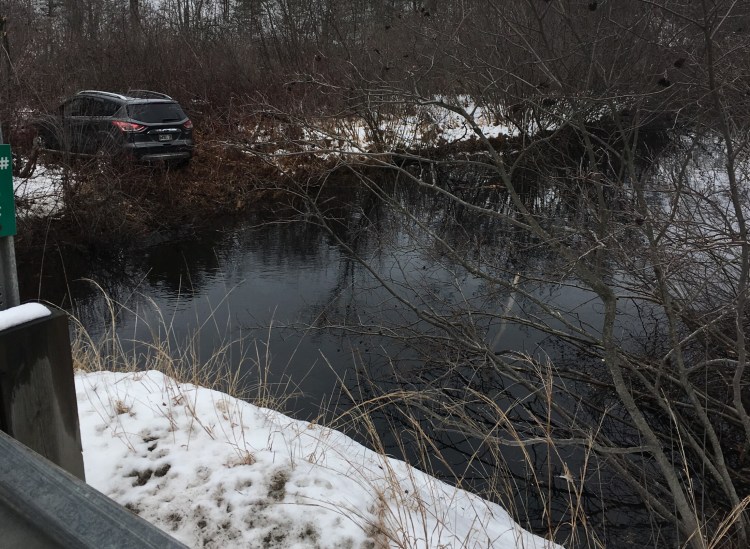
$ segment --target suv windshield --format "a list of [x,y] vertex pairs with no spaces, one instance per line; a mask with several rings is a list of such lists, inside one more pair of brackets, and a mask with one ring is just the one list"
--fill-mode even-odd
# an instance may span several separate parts
[[144,104],[136,104],[128,105],[128,116],[132,119],[148,123],[175,122],[186,118],[185,114],[177,103],[148,103]]

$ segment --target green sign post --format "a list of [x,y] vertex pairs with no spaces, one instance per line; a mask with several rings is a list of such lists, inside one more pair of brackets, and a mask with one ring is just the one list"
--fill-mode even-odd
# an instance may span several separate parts
[[16,233],[16,227],[14,193],[12,178],[12,160],[10,146],[2,143],[2,127],[0,124],[0,311],[20,304],[13,237]]
[[14,192],[12,178],[12,161],[10,145],[4,144],[0,144],[0,237],[4,237],[11,236],[16,234],[16,224],[15,213]]

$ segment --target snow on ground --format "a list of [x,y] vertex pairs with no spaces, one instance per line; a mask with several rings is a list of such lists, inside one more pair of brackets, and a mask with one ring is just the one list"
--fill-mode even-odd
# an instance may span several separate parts
[[[493,109],[475,104],[472,98],[465,96],[460,96],[454,99],[441,97],[437,98],[449,104],[454,104],[463,108],[473,121],[481,130],[485,137],[494,138],[504,135],[509,136],[518,134],[518,130],[510,124],[504,120],[498,109]],[[440,136],[445,142],[451,143],[475,137],[475,133],[465,119],[456,113],[438,106],[432,105],[427,107],[429,116],[439,128]]]
[[[331,155],[390,151],[422,146],[436,146],[478,138],[469,120],[478,127],[484,136],[489,138],[518,135],[518,127],[511,123],[498,107],[476,105],[472,99],[466,96],[451,97],[435,97],[424,103],[400,103],[396,100],[386,106],[376,105],[363,116],[344,116],[333,119],[314,119],[307,122],[299,121],[299,125],[281,126],[271,129],[250,125],[237,127],[247,137],[246,142],[254,146],[273,142],[280,146],[274,153],[278,157],[299,154],[299,149],[317,154],[327,158]],[[286,137],[300,131],[300,139],[291,139],[296,148],[292,151],[285,149],[289,144]],[[466,117],[442,106],[437,102],[442,102],[465,110]],[[527,131],[538,130],[535,124],[530,122]]]
[[63,172],[62,168],[39,164],[29,178],[13,177],[17,215],[42,216],[54,215],[62,206],[62,182]]
[[77,373],[76,384],[86,477],[88,483],[192,547],[227,548],[237,547],[332,548],[418,547],[545,548],[559,547],[521,529],[502,508],[418,471],[397,460],[376,454],[339,432],[262,409],[219,392],[178,382],[156,371],[133,373]]

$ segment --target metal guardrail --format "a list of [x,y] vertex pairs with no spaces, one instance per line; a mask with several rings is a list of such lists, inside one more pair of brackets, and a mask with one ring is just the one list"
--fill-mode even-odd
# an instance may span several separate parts
[[31,549],[51,548],[71,549],[187,549],[184,545],[78,479],[32,451],[0,430],[0,547]]
[[184,545],[83,482],[84,474],[67,318],[64,312],[55,310],[50,314],[0,330],[0,548],[45,549],[185,549]]

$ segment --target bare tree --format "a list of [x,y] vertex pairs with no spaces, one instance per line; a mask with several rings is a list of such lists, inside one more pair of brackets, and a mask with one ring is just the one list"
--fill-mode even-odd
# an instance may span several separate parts
[[134,28],[140,27],[140,4],[139,0],[129,0],[129,9],[131,24]]
[[[520,3],[464,3],[436,6],[428,17],[400,19],[417,39],[409,51],[415,58],[385,73],[366,72],[356,63],[345,81],[309,74],[299,80],[340,98],[351,116],[359,116],[380,144],[380,153],[359,152],[347,162],[360,176],[361,184],[413,227],[409,246],[449,258],[456,277],[461,273],[481,281],[481,297],[465,298],[462,284],[455,283],[452,299],[436,300],[428,279],[378,280],[407,314],[407,324],[380,328],[412,343],[438,373],[419,392],[390,396],[431,424],[494,442],[499,456],[504,448],[541,449],[559,456],[562,477],[582,491],[587,487],[587,471],[567,471],[562,448],[575,447],[618,476],[658,516],[676,526],[681,543],[703,548],[720,542],[744,547],[750,532],[745,513],[743,462],[750,435],[747,410],[746,348],[748,272],[747,213],[747,100],[743,97],[746,39],[731,28],[748,17],[747,8],[731,1],[682,6],[646,0],[638,4],[528,1]],[[387,140],[389,120],[417,112],[459,116],[476,140],[476,153],[435,158],[415,151],[392,154],[398,139]],[[454,239],[444,226],[478,225],[496,231],[513,227],[553,259],[554,271],[508,272],[501,260],[469,249],[479,236],[466,227],[463,240]],[[496,327],[512,323],[529,326],[601,360],[602,367],[574,368],[498,349]],[[596,326],[582,324],[573,311],[542,300],[531,290],[540,279],[547,284],[579,286],[597,297],[603,311]],[[530,395],[507,410],[472,384],[461,390],[447,379],[462,372],[465,381],[493,373]],[[393,181],[435,198],[442,210],[463,213],[440,221],[410,210],[394,190]],[[348,252],[368,267],[368,258],[338,233],[318,194],[299,189],[299,195]],[[510,137],[498,139],[486,134],[477,114],[493,114],[515,129]],[[652,330],[657,345],[637,351],[620,333],[639,324],[641,331]],[[534,315],[515,314],[502,303],[508,298],[533,304]],[[540,209],[536,202],[551,195],[559,214]],[[496,416],[472,410],[471,401],[483,402]],[[308,118],[304,122],[324,134],[331,127]],[[470,174],[466,185],[450,182],[455,173]],[[651,324],[633,316],[632,309],[653,315]],[[364,166],[379,167],[390,176],[374,176]]]

